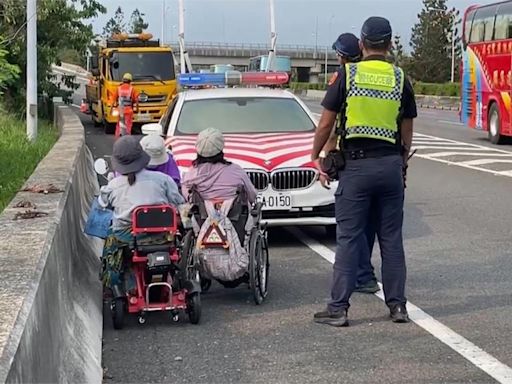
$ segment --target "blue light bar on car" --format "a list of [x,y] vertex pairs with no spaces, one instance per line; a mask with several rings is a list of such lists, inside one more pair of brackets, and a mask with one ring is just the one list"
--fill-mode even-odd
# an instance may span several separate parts
[[227,71],[224,73],[198,73],[180,74],[178,80],[180,85],[184,87],[218,86],[247,85],[278,85],[287,83],[289,79],[288,73],[284,72],[251,72]]

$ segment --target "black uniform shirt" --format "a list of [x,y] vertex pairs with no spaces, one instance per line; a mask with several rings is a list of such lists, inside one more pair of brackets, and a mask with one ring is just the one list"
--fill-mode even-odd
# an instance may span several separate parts
[[[338,113],[341,112],[342,106],[347,97],[346,80],[346,75],[345,66],[341,66],[331,80],[325,96],[321,104],[327,110]],[[404,88],[401,101],[401,108],[403,112],[403,118],[412,119],[417,117],[417,109],[415,100],[413,87],[406,77],[404,83]],[[344,148],[351,150],[390,146],[394,146],[393,144],[382,140],[367,138],[358,138],[345,141]],[[370,56],[362,60],[380,60],[385,61],[385,56]]]

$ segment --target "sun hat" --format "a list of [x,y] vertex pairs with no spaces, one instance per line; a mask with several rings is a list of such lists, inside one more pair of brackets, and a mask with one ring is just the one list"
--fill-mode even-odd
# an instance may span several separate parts
[[166,150],[165,143],[164,139],[160,135],[156,134],[149,134],[151,135],[144,136],[140,142],[141,147],[150,157],[149,166],[158,166],[167,163],[169,159],[169,156]]
[[196,150],[199,155],[206,158],[215,156],[222,152],[224,148],[224,138],[222,134],[219,130],[215,128],[209,127],[199,133],[196,143]]
[[135,173],[145,168],[148,164],[150,160],[150,156],[143,150],[137,138],[133,136],[122,136],[114,142],[112,157],[112,165],[115,171],[124,175],[131,173]]

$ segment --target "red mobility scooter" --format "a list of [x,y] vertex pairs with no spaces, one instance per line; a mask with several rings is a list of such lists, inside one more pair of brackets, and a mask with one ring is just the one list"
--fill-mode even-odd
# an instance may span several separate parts
[[[179,321],[180,312],[187,313],[191,324],[198,324],[201,316],[200,284],[197,280],[198,273],[196,263],[192,261],[193,230],[188,230],[183,237],[179,227],[179,221],[176,209],[168,205],[158,206],[141,206],[135,209],[132,215],[132,232],[134,240],[126,252],[125,263],[129,263],[135,276],[135,288],[118,295],[112,300],[111,308],[114,328],[119,329],[123,327],[125,313],[138,314],[138,324],[145,324],[147,313],[158,311],[169,311],[174,322]],[[166,236],[166,241],[159,244],[148,242],[147,237],[160,234]],[[146,237],[146,241],[141,240]]]

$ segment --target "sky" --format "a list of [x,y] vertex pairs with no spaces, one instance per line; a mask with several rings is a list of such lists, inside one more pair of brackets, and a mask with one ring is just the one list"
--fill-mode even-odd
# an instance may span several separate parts
[[[287,45],[330,46],[340,33],[349,32],[359,35],[360,28],[365,19],[371,16],[383,16],[390,20],[395,34],[402,35],[402,43],[407,50],[412,28],[422,7],[422,0],[275,0],[276,24],[278,43]],[[269,0],[184,0],[185,6],[185,41],[240,43],[260,43],[269,44],[270,40]],[[146,19],[149,23],[148,31],[157,38],[161,38],[162,15],[165,14],[165,41],[177,41],[178,27],[178,0],[102,0],[109,12],[93,21],[94,30],[100,34],[106,22],[113,14],[117,6],[121,6],[128,18],[132,11],[137,8],[146,15]],[[495,1],[481,0],[447,0],[448,7],[455,7],[463,12],[468,6],[475,4],[487,4]],[[161,12],[165,1],[165,13]]]

